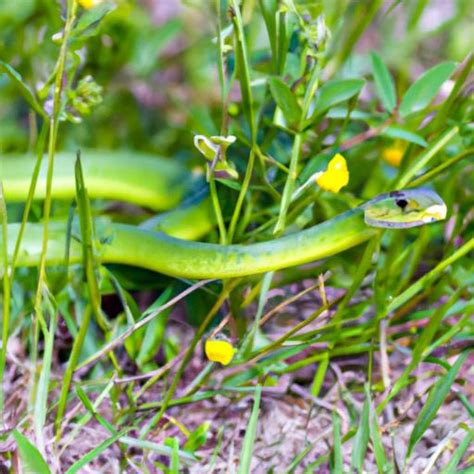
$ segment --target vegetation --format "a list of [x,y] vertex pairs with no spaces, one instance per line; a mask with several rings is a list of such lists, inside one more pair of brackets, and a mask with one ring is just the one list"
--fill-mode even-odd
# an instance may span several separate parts
[[[0,255],[2,343],[0,354],[1,467],[14,472],[288,472],[468,472],[474,462],[473,352],[474,274],[474,104],[472,96],[473,24],[471,0],[436,1],[220,0],[213,2],[135,2],[131,0],[4,0],[0,9]],[[438,192],[446,205],[447,219],[418,228],[376,229],[363,224],[361,203],[395,190],[422,188]],[[302,230],[315,229],[315,254],[327,259],[301,258],[296,266],[286,261],[303,250]],[[257,271],[231,244],[257,245],[253,258],[273,263]],[[426,209],[410,209],[411,201],[394,208],[403,218],[426,222]],[[385,200],[376,219],[387,220]],[[194,239],[215,245],[201,247]]]

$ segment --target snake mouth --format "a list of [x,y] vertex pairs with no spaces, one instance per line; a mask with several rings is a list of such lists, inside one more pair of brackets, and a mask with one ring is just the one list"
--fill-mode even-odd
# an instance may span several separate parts
[[422,218],[422,221],[428,223],[442,220],[446,219],[447,209],[446,205],[442,204],[435,204],[430,206],[426,209]]

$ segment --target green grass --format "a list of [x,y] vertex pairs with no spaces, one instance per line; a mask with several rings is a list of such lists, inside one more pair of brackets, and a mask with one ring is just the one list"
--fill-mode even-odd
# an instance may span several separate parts
[[[82,468],[172,472],[235,470],[239,472],[408,472],[420,466],[427,472],[464,472],[473,462],[474,407],[471,400],[474,278],[473,103],[470,82],[473,64],[470,0],[453,1],[446,18],[436,25],[425,25],[436,4],[423,0],[358,2],[350,0],[303,2],[278,0],[187,2],[176,16],[153,23],[158,13],[130,1],[104,2],[89,11],[69,0],[62,11],[56,2],[8,2],[0,11],[0,246],[2,344],[0,361],[3,461],[8,467],[40,472],[80,472]],[[143,152],[171,159],[186,177],[194,169],[193,180],[174,180],[170,188],[182,186],[185,204],[162,215],[206,241],[221,244],[262,242],[323,222],[379,194],[401,188],[426,187],[437,191],[449,207],[447,221],[414,229],[386,230],[365,244],[317,263],[239,279],[191,281],[99,262],[111,221],[153,228],[153,211],[97,198],[90,190],[79,152],[75,167],[76,199],[53,199],[57,152],[85,150],[108,150],[112,161],[116,151]],[[35,160],[24,203],[8,199],[9,174],[1,168],[4,156],[29,155]],[[350,173],[349,185],[337,193],[322,191],[313,180],[337,152],[345,155]],[[202,349],[206,337],[229,337],[238,352],[228,367],[208,363]],[[37,266],[25,268],[20,265],[27,221],[43,225]],[[236,137],[237,141],[208,162],[193,145],[194,135]],[[52,267],[45,265],[52,224],[63,223],[66,235],[63,264]],[[397,168],[383,160],[388,147],[399,146],[401,162]],[[70,264],[69,249],[78,244],[82,252],[81,264]],[[9,241],[11,223],[22,223],[16,241]],[[239,177],[217,173],[231,163]],[[211,196],[204,204],[197,197],[204,188]],[[270,443],[265,436],[281,424]],[[44,200],[34,198],[44,184]]]

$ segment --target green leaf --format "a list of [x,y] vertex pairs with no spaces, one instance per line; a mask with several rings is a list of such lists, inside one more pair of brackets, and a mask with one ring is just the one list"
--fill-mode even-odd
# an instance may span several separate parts
[[209,430],[211,426],[211,422],[207,421],[202,424],[195,429],[190,435],[186,441],[183,447],[184,450],[189,451],[193,453],[202,446],[206,443],[208,436]]
[[240,191],[241,187],[240,183],[229,179],[221,178],[216,178],[215,180],[225,186],[235,190]]
[[85,392],[78,384],[75,389],[78,397],[83,404],[87,411],[108,431],[113,435],[117,434],[117,432],[111,423],[109,422],[96,411],[92,403]]
[[316,117],[335,105],[345,101],[360,93],[366,82],[362,79],[344,79],[340,80],[332,80],[325,83],[318,92],[315,103],[315,110],[312,117]]
[[[166,324],[169,315],[171,311],[171,307],[161,312],[160,317],[154,318],[145,328],[143,337],[139,342],[139,351],[135,362],[141,367],[151,360],[155,356],[158,349],[161,346]],[[172,294],[173,286],[168,286],[154,303],[144,312],[143,317],[145,317],[153,312],[168,301]]]
[[373,73],[377,92],[385,109],[390,113],[396,105],[396,93],[394,81],[387,67],[377,53],[373,52],[371,54]]
[[427,147],[428,143],[424,139],[424,138],[419,135],[415,133],[402,128],[400,127],[390,126],[383,130],[382,135],[387,136],[392,138],[396,138],[400,139],[419,145],[423,147]]
[[380,404],[379,411],[395,396],[409,383],[409,376],[416,366],[421,362],[423,357],[426,353],[427,348],[431,342],[434,336],[439,329],[442,321],[449,310],[458,299],[464,290],[462,286],[441,306],[440,306],[431,314],[428,322],[421,333],[418,337],[412,352],[410,361],[403,371],[401,375],[399,375],[388,395]]
[[106,450],[113,444],[119,440],[130,428],[125,428],[125,429],[106,439],[102,442],[95,448],[88,452],[65,471],[65,474],[74,474],[77,472],[94,459],[100,455]]
[[454,62],[444,62],[430,69],[420,76],[409,88],[406,92],[402,100],[399,111],[401,117],[405,117],[412,113],[419,111],[423,109],[430,104],[437,94],[441,86],[451,75],[455,69],[456,65]]
[[363,471],[364,460],[368,445],[370,432],[369,427],[370,403],[370,398],[366,396],[358,426],[354,441],[351,459],[351,465],[359,472]]
[[[45,427],[48,409],[48,395],[51,379],[51,371],[54,349],[54,343],[58,317],[56,303],[49,292],[45,292],[45,296],[43,302],[45,309],[43,315],[43,322],[44,326],[42,329],[44,337],[44,345],[43,362],[37,386],[36,397],[33,409],[33,421],[36,442],[41,451],[45,451]],[[49,318],[49,327],[46,329],[46,318]]]
[[416,175],[419,171],[428,166],[431,161],[438,156],[438,154],[459,132],[459,128],[455,126],[456,127],[451,127],[429,144],[429,146],[418,155],[415,160],[411,161],[408,167],[398,176],[393,185],[393,189],[400,189],[407,185]]
[[252,143],[256,141],[257,130],[250,76],[250,62],[248,59],[248,54],[243,21],[240,9],[240,3],[236,0],[230,0],[229,5],[234,32],[236,69],[237,77],[239,81],[242,98],[242,108],[246,117],[248,125],[250,130]]
[[458,372],[471,351],[467,351],[461,355],[460,355],[449,371],[437,381],[431,390],[425,403],[417,418],[412,432],[410,436],[406,458],[409,458],[416,444],[421,438],[432,422],[435,417],[438,410],[440,408],[450,391],[454,382]]
[[112,2],[101,2],[96,6],[86,11],[82,14],[73,31],[71,37],[80,36],[84,37],[85,36],[89,37],[94,35],[97,31],[101,21],[105,16],[116,8],[116,5]]
[[332,413],[333,437],[332,465],[331,472],[338,473],[343,473],[343,459],[342,450],[341,427],[341,423],[339,415],[335,412]]
[[281,109],[285,118],[289,124],[297,124],[301,118],[302,111],[293,92],[291,90],[281,79],[274,77],[268,79],[268,81],[272,95],[279,108]]
[[390,473],[394,472],[393,468],[388,461],[382,442],[377,416],[378,416],[372,402],[368,385],[365,386],[366,397],[369,401],[369,433],[379,473]]
[[311,387],[311,393],[314,397],[318,397],[324,381],[326,375],[330,359],[328,351],[324,356],[324,357],[318,365]]
[[259,4],[266,27],[271,50],[272,54],[272,62],[274,66],[274,71],[277,72],[278,46],[277,20],[278,5],[277,0],[260,0]]
[[179,440],[175,437],[174,436],[171,440],[171,446],[172,450],[170,468],[170,474],[179,474],[180,472],[179,450]]
[[250,472],[250,467],[252,459],[253,451],[257,428],[259,411],[262,388],[259,384],[256,388],[252,412],[249,419],[243,443],[240,457],[241,461],[238,470],[238,474],[246,474]]
[[449,95],[440,108],[434,120],[429,125],[430,132],[433,130],[442,129],[447,120],[449,112],[455,107],[455,102],[458,97],[460,92],[468,80],[471,71],[474,65],[474,52],[470,52],[462,63],[458,67],[455,73],[455,80],[454,85]]
[[464,454],[469,447],[472,446],[472,442],[474,441],[474,430],[472,429],[468,431],[465,437],[451,456],[451,458],[444,468],[441,470],[441,474],[451,474],[457,472],[457,466],[461,461]]
[[34,93],[25,82],[20,74],[15,69],[5,62],[0,60],[0,72],[2,68],[5,72],[20,90],[24,98],[29,104],[37,113],[43,117],[47,117],[42,107],[38,101]]
[[[169,457],[173,456],[173,448],[166,445],[127,436],[122,436],[119,441],[129,447],[135,447],[139,449],[146,450],[165,456]],[[182,450],[178,450],[177,453],[179,457],[180,462],[190,464],[188,463],[193,463],[198,459],[192,454]]]
[[23,435],[19,431],[15,429],[12,433],[17,445],[22,469],[25,474],[48,474],[51,472],[46,462],[36,447]]

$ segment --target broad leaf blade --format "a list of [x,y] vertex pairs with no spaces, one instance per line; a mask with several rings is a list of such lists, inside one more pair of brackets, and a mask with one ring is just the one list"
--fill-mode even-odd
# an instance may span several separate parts
[[93,36],[97,31],[101,21],[105,16],[116,8],[116,5],[112,2],[102,2],[93,8],[84,12],[81,16],[74,29],[72,32],[72,36],[81,36],[86,37]]
[[325,83],[318,92],[315,103],[315,108],[313,117],[316,117],[323,113],[335,105],[345,101],[353,97],[357,94],[359,94],[365,84],[364,79],[344,79],[340,80],[332,80]]
[[382,135],[387,136],[392,138],[396,138],[404,140],[418,145],[427,148],[428,144],[424,138],[417,134],[413,132],[407,130],[400,127],[392,126],[388,126],[382,133]]
[[454,71],[456,66],[455,62],[445,62],[433,67],[420,76],[409,88],[406,92],[402,100],[399,111],[401,116],[405,117],[412,113],[419,111],[423,109],[430,104],[437,94],[441,86],[451,75]]
[[274,77],[268,79],[268,81],[272,95],[279,108],[281,109],[285,118],[289,124],[297,124],[301,118],[302,112],[300,107],[294,94],[291,90],[288,85],[284,83],[281,79]]
[[35,474],[39,473],[44,474],[48,474],[51,472],[46,462],[38,450],[29,440],[29,439],[22,434],[17,430],[13,430],[12,434],[17,444],[21,465],[25,474]]
[[377,92],[383,105],[387,112],[392,112],[392,111],[396,105],[396,93],[394,81],[387,67],[377,53],[373,52],[371,54],[373,73]]

